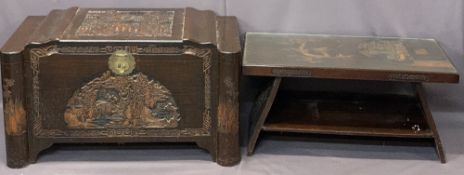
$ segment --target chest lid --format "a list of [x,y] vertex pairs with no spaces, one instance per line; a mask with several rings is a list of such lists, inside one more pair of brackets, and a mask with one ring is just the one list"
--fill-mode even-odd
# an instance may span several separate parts
[[247,33],[243,61],[243,71],[245,75],[268,76],[303,77],[368,80],[396,81],[419,82],[458,82],[459,76],[454,66],[435,40],[431,39],[420,39],[385,37],[330,36],[326,35],[265,33]]
[[46,16],[34,18],[27,18],[26,22],[31,21],[35,22],[36,26],[23,25],[17,30],[26,30],[31,32],[20,35],[14,35],[5,45],[2,49],[2,53],[8,53],[19,52],[29,43],[37,44],[46,43],[50,41],[69,42],[80,42],[84,43],[93,42],[114,42],[155,43],[180,43],[188,41],[200,44],[208,44],[216,46],[219,51],[225,53],[236,53],[240,52],[240,43],[238,39],[238,26],[234,16],[218,16],[212,11],[207,10],[203,11],[190,8],[157,8],[150,9],[114,8],[82,8],[74,7],[63,10],[53,10]]

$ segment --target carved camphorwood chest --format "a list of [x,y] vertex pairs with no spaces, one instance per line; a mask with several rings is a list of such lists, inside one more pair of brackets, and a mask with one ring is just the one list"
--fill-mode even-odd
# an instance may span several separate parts
[[54,10],[47,16],[32,16],[27,18],[2,48],[1,53],[5,129],[8,167],[22,167],[35,161],[39,152],[56,143],[106,143],[161,142],[192,142],[209,151],[215,161],[222,165],[233,165],[240,160],[238,137],[238,88],[240,49],[237,21],[234,17],[216,16],[212,11],[199,11],[191,8],[181,9],[95,9],[72,8],[65,10]]

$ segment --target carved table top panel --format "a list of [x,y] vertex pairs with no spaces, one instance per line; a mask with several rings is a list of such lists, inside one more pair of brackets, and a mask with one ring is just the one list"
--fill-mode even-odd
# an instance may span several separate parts
[[[348,72],[345,77],[341,76],[337,78],[357,79],[355,75],[350,75],[349,71],[362,71],[365,73],[379,71],[389,75],[385,78],[390,80],[433,81],[437,75],[445,74],[457,76],[457,71],[444,52],[435,40],[431,39],[419,39],[384,37],[332,36],[328,35],[252,33],[248,33],[246,43],[243,64],[244,68],[250,67],[257,68],[277,68],[272,70],[272,74],[284,76],[296,76],[311,77],[312,73],[309,69],[342,70]],[[323,78],[334,72],[328,71],[317,76]],[[384,79],[377,77],[365,78],[368,79]],[[254,71],[250,74],[261,74]],[[249,71],[245,70],[246,75]],[[290,70],[286,68],[295,68]]]

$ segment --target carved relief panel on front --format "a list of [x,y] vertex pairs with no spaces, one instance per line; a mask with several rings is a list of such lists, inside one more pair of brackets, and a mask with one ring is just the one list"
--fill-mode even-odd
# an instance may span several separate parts
[[[32,49],[30,58],[32,74],[32,99],[31,107],[32,127],[34,135],[40,137],[86,137],[171,136],[175,137],[188,136],[210,136],[212,109],[211,86],[215,83],[211,77],[211,61],[212,51],[208,48],[198,48],[190,46],[158,46],[154,45],[106,46],[81,46],[67,45],[61,46],[52,45]],[[173,65],[185,68],[176,80],[168,76],[170,71],[165,65]],[[175,86],[180,84],[191,85],[186,87]],[[70,60],[76,61],[72,64],[65,64]],[[191,103],[194,98],[197,103]]]
[[118,50],[109,58],[108,66],[111,71],[108,71],[99,77],[92,80],[75,92],[68,102],[64,117],[66,123],[69,128],[168,128],[177,127],[180,116],[176,103],[169,90],[160,83],[155,80],[150,79],[142,73],[137,73],[131,74],[135,65],[135,61],[132,55],[126,51]]

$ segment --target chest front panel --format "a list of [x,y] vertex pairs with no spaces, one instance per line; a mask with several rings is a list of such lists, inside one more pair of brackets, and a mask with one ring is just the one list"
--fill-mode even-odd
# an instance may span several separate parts
[[30,49],[29,58],[25,63],[29,85],[28,107],[34,112],[29,115],[32,129],[35,137],[83,137],[130,137],[134,136],[145,137],[176,137],[209,136],[216,113],[218,78],[218,63],[213,50],[207,47],[169,44],[165,45],[155,44],[121,44],[117,45],[105,44],[92,45],[72,44],[54,44]]

